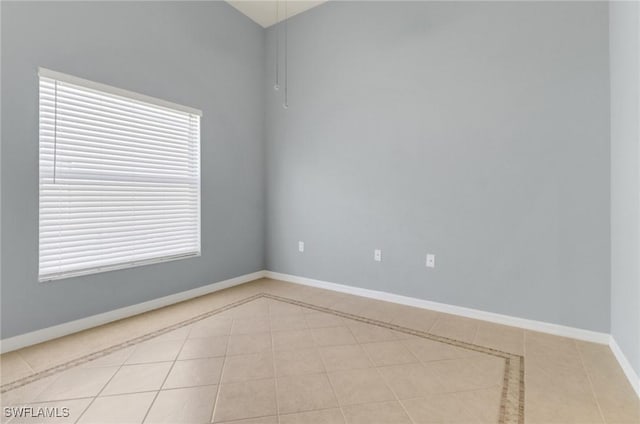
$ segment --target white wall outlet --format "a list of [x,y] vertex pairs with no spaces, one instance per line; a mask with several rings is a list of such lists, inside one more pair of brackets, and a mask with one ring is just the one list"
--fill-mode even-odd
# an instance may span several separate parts
[[435,268],[435,255],[433,254],[427,254],[426,257],[426,267],[433,268]]
[[382,253],[380,249],[375,249],[374,252],[374,260],[380,262],[382,259]]
[[305,246],[303,241],[299,241],[298,244],[298,248],[299,252],[304,252]]

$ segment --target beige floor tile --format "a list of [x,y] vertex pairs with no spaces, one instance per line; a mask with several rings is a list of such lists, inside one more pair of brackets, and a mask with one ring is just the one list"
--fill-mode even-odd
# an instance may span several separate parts
[[209,422],[211,418],[218,386],[202,386],[200,387],[195,387],[165,390],[159,392],[144,421],[146,423],[165,423],[169,424],[178,423],[192,423],[196,424]]
[[185,340],[177,340],[157,341],[153,339],[151,340],[137,345],[132,353],[125,362],[127,364],[147,363],[172,361],[176,359]]
[[310,330],[289,330],[287,331],[276,331],[272,332],[273,346],[274,350],[278,351],[287,350],[306,349],[314,347],[314,340]]
[[126,360],[137,347],[133,346],[127,348],[121,349],[115,352],[85,363],[79,366],[83,368],[108,367],[119,366],[123,364]]
[[269,416],[267,417],[254,418],[231,421],[226,421],[221,424],[278,424],[278,416]]
[[472,343],[475,338],[479,321],[467,318],[448,315],[441,315],[429,331],[430,333],[456,340]]
[[347,321],[347,325],[356,339],[360,343],[367,343],[385,341],[398,340],[398,337],[395,332],[388,329],[371,324],[366,324],[355,321],[351,322]]
[[607,423],[640,423],[640,398],[637,396],[608,346],[585,342],[576,342],[577,346],[584,364],[587,374],[592,385],[597,402]]
[[369,299],[351,295],[343,295],[336,298],[334,302],[329,306],[330,309],[342,312],[347,313],[357,314],[366,316],[366,312],[375,309],[369,306],[376,302]]
[[[30,404],[26,407],[34,408],[35,412],[40,408],[56,408],[51,416],[41,417],[43,416],[19,416],[19,412],[14,418],[10,420],[10,424],[46,424],[75,422],[91,402],[92,398],[78,399]],[[6,418],[6,411],[3,411],[3,419]]]
[[218,422],[270,416],[276,414],[276,403],[275,382],[272,378],[265,380],[259,380],[237,383],[224,384],[219,387],[220,391],[214,412],[214,422]]
[[265,317],[269,315],[269,301],[265,299],[256,299],[232,309],[228,312],[235,318],[254,318]]
[[451,392],[475,390],[483,388],[499,386],[503,383],[504,375],[504,367],[505,361],[501,358],[486,356],[479,356],[477,357],[427,362],[424,365],[428,373],[436,375],[444,392]]
[[248,318],[234,319],[232,324],[231,331],[231,335],[239,335],[260,333],[269,332],[270,330],[269,317],[267,316],[265,317],[253,318]]
[[395,336],[398,341],[407,340],[417,337],[407,332],[394,330],[391,332],[393,332]]
[[277,379],[277,394],[279,413],[284,414],[294,413],[313,410],[333,408],[338,406],[336,399],[326,374],[315,374],[309,375],[282,377]]
[[447,359],[465,358],[482,355],[483,354],[473,350],[462,348],[445,343],[417,337],[413,337],[409,339],[401,341],[417,359],[424,362]]
[[379,300],[353,295],[349,295],[342,301],[339,300],[336,304],[344,304],[346,308],[345,312],[367,318],[390,321],[391,317],[396,310],[396,307],[401,307],[401,305],[395,303],[391,303]]
[[56,379],[60,377],[60,374],[54,374],[54,375],[37,380],[33,382],[9,391],[0,394],[0,406],[6,406],[31,403],[35,401],[36,397],[47,387],[53,383]]
[[303,314],[296,314],[294,315],[279,315],[271,316],[270,324],[272,331],[296,330],[300,330],[308,328]]
[[187,339],[182,347],[177,359],[180,360],[201,358],[210,357],[221,357],[225,355],[229,337],[227,336],[215,336],[217,337],[201,338]]
[[184,341],[190,333],[192,326],[185,326],[158,336],[151,339],[157,342],[172,341]]
[[394,395],[380,375],[377,369],[370,368],[368,369],[352,370],[339,372],[329,373],[329,378],[337,399],[340,405],[348,405],[386,401],[395,399]]
[[55,381],[36,396],[36,400],[43,401],[48,401],[64,399],[69,399],[89,397],[98,395],[98,394],[116,372],[118,367],[104,367],[102,368],[75,368],[62,372]]
[[[88,330],[82,332],[59,338],[22,349],[19,352],[21,358],[36,372],[38,372],[90,353],[100,348],[104,348],[114,344],[108,337],[105,344],[95,343],[95,337],[88,337],[86,334],[92,330]],[[100,333],[100,330],[96,328],[95,333]],[[87,342],[87,338],[91,339]],[[126,339],[133,337],[129,336]]]
[[180,321],[225,305],[233,299],[228,295],[231,291],[226,290],[218,292],[125,319],[114,322],[37,345],[22,349],[19,352],[26,362],[37,372],[82,356],[114,345],[165,327]]
[[242,382],[245,381],[272,378],[275,376],[273,362],[273,356],[271,352],[263,352],[259,353],[246,355],[230,356],[225,359],[222,377],[222,383]]
[[311,330],[316,346],[328,346],[337,345],[356,344],[357,342],[348,328],[344,327],[325,327],[321,328],[315,328]]
[[404,399],[415,398],[442,392],[443,388],[435,370],[425,368],[422,364],[408,364],[404,365],[398,365],[379,368],[380,372],[387,383],[392,390],[399,399]]
[[[525,370],[525,406],[527,423],[599,423],[603,421],[587,375],[583,367],[575,365],[574,361],[569,358],[570,350],[576,346],[572,343],[567,345],[567,352],[563,353],[561,348],[555,353],[536,353],[536,361],[527,362]],[[543,337],[544,343],[557,343],[564,344],[564,340]],[[542,361],[543,357],[550,358],[547,362]]]
[[127,365],[120,368],[108,385],[104,389],[101,394],[106,395],[122,394],[149,391],[154,391],[160,389],[171,367],[171,362],[160,363]]
[[546,366],[552,364],[558,365],[564,367],[583,368],[581,359],[576,346],[575,340],[557,336],[528,331],[525,331],[525,347],[527,366],[531,365],[538,366]]
[[415,308],[411,308],[411,310],[404,312],[406,313],[397,314],[392,317],[390,322],[399,326],[420,331],[427,332],[431,329],[441,314],[435,311],[423,310]]
[[274,352],[274,359],[276,376],[278,377],[323,373],[325,370],[320,354],[316,349],[301,349],[295,350],[278,351]]
[[350,312],[360,316],[386,322],[391,322],[395,317],[403,315],[407,313],[407,310],[412,308],[405,305],[398,304],[372,299],[368,299],[362,303],[360,309],[350,311]]
[[345,422],[342,414],[339,409],[327,409],[323,410],[310,411],[298,413],[282,415],[280,417],[280,424],[342,424]]
[[347,406],[343,407],[343,412],[347,424],[412,424],[404,409],[400,403],[396,401],[373,403]]
[[288,315],[299,315],[303,313],[303,309],[299,306],[285,302],[281,301],[273,300],[268,300],[270,312],[271,316]]
[[[300,294],[302,301],[318,306],[322,307],[329,308],[335,303],[341,299],[345,295],[341,293],[338,293],[327,290],[321,289],[312,289],[307,291],[304,293]],[[291,295],[287,295],[284,297],[291,297]]]
[[576,390],[581,390],[582,388],[590,386],[588,377],[583,367],[578,367],[562,363],[552,362],[541,364],[532,362],[531,364],[527,363],[525,369],[525,382],[527,387],[543,389],[547,387],[554,389],[569,391]]
[[309,328],[318,328],[329,327],[344,326],[345,324],[342,318],[336,315],[326,313],[318,312],[311,310],[312,312],[305,314],[304,317]]
[[243,355],[268,351],[272,351],[272,342],[270,333],[266,332],[266,333],[231,335],[229,338],[228,346],[226,354],[229,356],[232,355]]
[[212,316],[212,317],[205,319],[193,324],[188,335],[188,338],[204,338],[218,336],[226,336],[231,333],[232,318],[221,316]]
[[177,388],[210,385],[217,385],[220,379],[224,358],[201,358],[175,362],[166,380],[163,385],[163,389]]
[[524,330],[512,327],[485,322],[479,322],[474,344],[494,349],[519,355],[524,355]]
[[119,424],[133,424],[141,423],[144,418],[156,395],[156,392],[147,392],[145,393],[140,393],[121,395],[101,397],[96,398],[80,419],[78,424],[104,424],[108,423]]
[[15,352],[10,352],[0,355],[0,380],[2,384],[8,383],[27,376],[33,373],[34,371],[25,360],[21,357],[19,353],[14,351]]
[[542,389],[535,387],[527,388],[525,395],[525,402],[526,420],[527,424],[533,423],[562,424],[569,424],[602,423],[603,421],[595,399],[587,383],[582,389],[574,389],[558,388],[549,386]]
[[417,358],[413,355],[401,341],[389,341],[387,342],[379,342],[362,344],[362,346],[370,358],[376,366],[383,366],[405,364],[414,363],[418,362]]
[[373,363],[369,359],[362,347],[356,344],[357,345],[349,345],[327,346],[318,348],[327,372],[340,371],[373,367]]
[[431,395],[427,397],[400,401],[415,424],[448,423],[466,424],[473,423],[494,424],[498,422],[500,390],[496,389],[486,389],[478,391]]

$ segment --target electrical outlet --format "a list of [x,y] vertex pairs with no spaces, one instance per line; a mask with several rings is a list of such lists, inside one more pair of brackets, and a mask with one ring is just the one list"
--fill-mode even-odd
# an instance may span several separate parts
[[298,248],[299,252],[304,252],[305,246],[303,241],[299,241],[298,244]]
[[426,257],[426,267],[433,268],[435,268],[435,255],[433,254],[427,254]]
[[374,252],[374,260],[380,262],[382,259],[382,253],[380,249],[375,249]]

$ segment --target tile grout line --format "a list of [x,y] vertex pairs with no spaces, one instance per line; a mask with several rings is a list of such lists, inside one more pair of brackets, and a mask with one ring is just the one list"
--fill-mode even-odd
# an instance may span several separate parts
[[[325,372],[320,375],[325,375],[330,387],[335,400],[337,409],[339,410],[342,417],[344,423],[348,423],[342,406],[338,398],[338,396],[332,381],[331,380],[324,357],[321,352],[320,349],[321,346],[317,345],[315,338],[313,338],[315,347],[318,352],[318,354],[323,365]],[[346,325],[344,326],[348,329]]]
[[581,366],[589,383],[590,390],[597,407],[600,416],[603,424],[608,422],[606,420],[596,393],[594,387],[590,374],[586,367],[582,354],[575,340],[573,340],[574,347],[577,351]]
[[220,398],[220,394],[222,390],[223,380],[225,370],[226,366],[226,360],[230,342],[230,339],[233,332],[233,328],[236,318],[232,314],[231,319],[231,324],[229,328],[229,334],[225,348],[225,353],[223,357],[219,379],[218,389],[217,390],[211,415],[209,422],[214,424],[215,416],[218,406],[218,402]]
[[18,351],[17,354],[20,359],[27,365],[32,372],[33,373],[35,373],[36,372],[32,365],[28,362],[26,358],[24,358],[22,354]]
[[[412,356],[417,360],[420,365],[425,366],[430,363],[438,362],[451,361],[461,359],[470,359],[478,357],[480,355],[475,355],[467,358],[463,357],[459,358],[445,358],[437,360],[427,361],[422,360],[416,355],[408,348],[404,345],[403,340],[398,340]],[[464,390],[448,391],[440,392],[443,394],[448,394],[463,393],[481,391],[493,388],[494,387],[500,387],[504,388],[506,385],[503,380],[502,385],[492,385],[488,387],[479,387],[471,389]],[[398,399],[399,403],[400,403],[412,422],[413,420],[404,406],[402,400]],[[405,399],[404,400],[422,399],[426,396],[418,396],[414,397]],[[498,417],[500,417],[500,410],[502,407],[502,403],[498,409]],[[505,366],[509,358],[503,358],[505,362]],[[395,392],[391,391],[395,396]]]
[[179,356],[183,349],[185,344],[188,339],[188,333],[182,343],[180,348],[177,353],[171,365],[160,386],[148,408],[143,418],[140,422],[143,423],[147,418],[149,413],[153,407],[157,399],[174,367],[177,361]]
[[274,380],[274,386],[275,394],[274,392],[276,411],[276,420],[280,423],[280,409],[278,399],[278,380],[276,367],[275,350],[274,342],[273,337],[272,316],[271,311],[271,304],[267,300],[268,310],[269,328],[269,332],[271,348],[271,360],[273,372]]
[[120,364],[112,375],[102,387],[97,394],[93,396],[90,402],[80,415],[73,423],[78,423],[100,395],[109,384],[119,372],[122,368],[126,362],[136,349],[132,349],[130,353],[124,359],[121,364]]
[[[339,403],[337,395],[329,377],[324,359],[319,349],[321,346],[317,345],[311,327],[309,327],[307,319],[307,313],[305,313],[304,309],[313,310],[299,305],[295,305],[302,309],[302,318],[305,324],[305,329],[308,330],[313,341],[313,350],[317,353],[323,367],[323,371],[318,373],[318,372],[294,375],[287,376],[289,377],[296,377],[312,375],[318,375],[326,377],[335,400],[336,400],[336,408],[322,408],[288,413],[282,415],[299,414],[320,411],[326,411],[334,409],[338,409],[343,417],[344,422],[346,423],[346,419]],[[277,418],[280,423],[281,414],[278,412]],[[277,301],[291,304],[291,303],[278,300]],[[333,328],[331,327],[322,327],[325,328]]]
[[[401,401],[398,396],[395,392],[390,386],[382,374],[379,366],[377,366],[366,349],[363,347],[361,342],[356,338],[351,329],[347,326],[358,344],[358,345],[364,352],[376,371],[377,374],[381,380],[385,385],[400,406],[402,410],[406,416],[412,424],[417,424],[408,412],[405,406]],[[415,359],[419,361],[419,358],[415,357],[412,352],[409,351],[410,355],[412,355]],[[404,345],[401,340],[394,340],[400,343],[404,348]]]

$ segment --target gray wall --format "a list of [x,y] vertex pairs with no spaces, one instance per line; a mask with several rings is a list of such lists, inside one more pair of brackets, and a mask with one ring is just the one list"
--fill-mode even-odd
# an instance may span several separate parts
[[[610,306],[608,5],[604,2],[497,2],[491,3],[469,2],[330,2],[290,20],[290,109],[281,108],[281,95],[273,91],[274,29],[268,31],[265,91],[267,96],[267,266],[270,270],[599,331],[609,332]],[[436,269],[424,266],[426,252],[436,253]],[[383,262],[373,262],[373,248],[383,249]],[[306,241],[306,253],[297,253],[297,240]]]
[[[2,226],[2,338],[152,299],[258,270],[264,269],[263,110],[263,69],[264,31],[224,2],[8,2],[2,1]],[[202,109],[202,257],[39,284],[37,280],[38,247],[38,66],[44,67]]]
[[630,361],[636,372],[640,375],[640,110],[640,4],[636,2],[610,2],[611,114],[611,282],[611,333],[622,350]]
[[[2,2],[2,338],[148,300],[264,268],[357,286],[600,331],[609,331],[610,301],[608,17],[606,3],[541,3],[331,2],[290,19],[290,110],[281,109],[281,94],[273,91],[274,29],[267,31],[267,50],[263,30],[223,2],[45,2]],[[41,66],[203,109],[203,257],[41,284],[37,280],[37,66]],[[437,254],[435,270],[423,267],[426,252]],[[383,248],[383,262],[372,261],[373,248]],[[306,241],[306,253],[297,253],[297,240]]]

